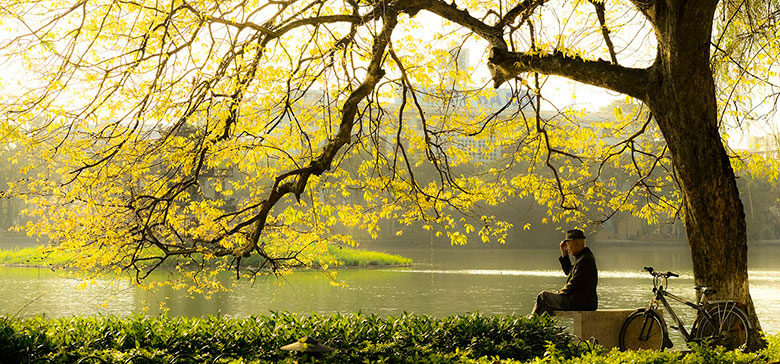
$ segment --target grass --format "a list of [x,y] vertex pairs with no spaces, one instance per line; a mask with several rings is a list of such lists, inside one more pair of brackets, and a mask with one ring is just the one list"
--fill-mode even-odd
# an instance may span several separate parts
[[[328,249],[329,258],[338,262],[337,266],[352,267],[389,266],[399,266],[408,265],[412,263],[411,259],[397,255],[379,252],[354,249],[355,248],[336,246],[329,246]],[[11,250],[0,250],[0,265],[29,266],[40,266],[61,267],[67,265],[74,257],[70,254],[55,250],[48,249],[42,246],[38,247],[18,248]],[[246,259],[245,264],[252,265],[253,261],[250,259]]]
[[0,250],[0,264],[5,265],[34,266],[47,266],[56,267],[63,266],[72,260],[72,255],[63,252],[50,250],[42,246],[37,247],[17,248],[10,250]]
[[358,266],[362,267],[369,266],[386,266],[391,265],[395,266],[412,264],[412,260],[403,256],[373,251],[359,250],[347,247],[328,246],[328,252],[332,258],[338,261],[340,266]]

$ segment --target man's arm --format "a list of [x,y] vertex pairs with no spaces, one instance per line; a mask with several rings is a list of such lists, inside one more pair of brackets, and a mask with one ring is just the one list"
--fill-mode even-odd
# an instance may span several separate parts
[[561,254],[559,261],[565,274],[568,276],[569,272],[571,271],[572,265],[568,257],[568,251],[565,240],[562,240],[559,245]]
[[564,272],[567,276],[568,276],[572,268],[572,264],[568,256],[561,256],[563,257],[559,257],[559,261]]

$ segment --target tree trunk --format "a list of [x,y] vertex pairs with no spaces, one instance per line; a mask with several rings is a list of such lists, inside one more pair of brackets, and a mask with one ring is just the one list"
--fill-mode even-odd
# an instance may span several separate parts
[[[718,131],[716,94],[710,67],[709,53],[713,15],[717,2],[710,0],[696,0],[685,2],[677,0],[659,0],[650,16],[653,21],[659,45],[657,58],[652,68],[651,85],[647,101],[669,147],[684,201],[684,218],[692,259],[696,285],[715,287],[718,291],[716,299],[734,299],[746,304],[749,317],[754,328],[754,338],[758,338],[759,324],[749,292],[747,265],[747,242],[745,216],[736,183],[735,175]],[[762,345],[756,340],[749,343],[752,348]]]
[[684,218],[692,259],[696,284],[714,287],[719,291],[714,299],[732,299],[744,303],[755,334],[749,344],[752,350],[764,344],[758,333],[760,327],[749,292],[747,268],[747,241],[745,217],[733,170],[719,134],[715,86],[710,67],[710,54],[713,20],[718,0],[631,0],[653,25],[658,45],[655,63],[648,69],[627,68],[602,61],[589,61],[556,53],[544,55],[509,52],[501,47],[493,46],[489,58],[495,87],[520,73],[530,71],[563,76],[573,80],[617,91],[642,100],[649,106],[668,145],[683,199]]

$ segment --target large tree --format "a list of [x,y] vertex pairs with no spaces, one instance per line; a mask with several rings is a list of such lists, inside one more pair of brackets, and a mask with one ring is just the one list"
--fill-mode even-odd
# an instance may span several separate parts
[[[167,260],[195,260],[241,273],[241,259],[258,254],[264,263],[250,269],[283,269],[288,262],[313,263],[328,241],[352,242],[350,237],[331,233],[334,226],[348,226],[376,234],[377,222],[387,218],[436,230],[460,244],[470,236],[501,241],[510,225],[491,216],[490,207],[527,195],[549,209],[553,224],[586,226],[623,210],[654,221],[661,213],[685,220],[697,284],[717,287],[719,297],[746,302],[752,322],[759,328],[749,293],[745,218],[723,133],[729,121],[753,120],[764,101],[750,95],[777,96],[771,77],[777,54],[775,2],[719,2],[715,0],[548,1],[542,0],[445,2],[437,0],[351,1],[101,1],[71,2],[5,1],[0,9],[11,34],[2,45],[8,66],[18,74],[3,80],[14,95],[4,95],[3,143],[36,156],[37,162],[22,166],[27,176],[9,190],[36,205],[27,228],[81,254],[80,265],[132,270],[141,278]],[[546,75],[554,75],[624,94],[644,106],[628,116],[617,111],[614,120],[582,123],[574,110],[544,113]],[[488,88],[474,86],[487,67],[494,87],[512,90],[496,109],[478,102],[496,94]],[[465,47],[485,54],[486,67],[463,68],[457,61]],[[182,270],[203,286],[210,274]],[[632,176],[629,182],[604,171],[618,169]],[[485,158],[491,150],[501,150],[503,157]]]

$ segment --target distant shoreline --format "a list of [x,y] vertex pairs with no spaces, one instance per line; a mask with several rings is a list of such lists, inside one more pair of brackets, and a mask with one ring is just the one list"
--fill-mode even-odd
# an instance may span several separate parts
[[[588,244],[595,247],[604,246],[619,246],[623,247],[628,246],[661,246],[672,247],[677,246],[684,247],[688,247],[687,240],[621,240],[617,239],[613,240],[597,240],[592,242],[588,242]],[[748,246],[775,247],[780,247],[780,240],[748,240]]]
[[[396,267],[409,266],[413,263],[411,259],[398,255],[375,251],[361,250],[345,246],[328,246],[327,252],[321,257],[331,259],[330,265],[336,268],[351,268]],[[40,246],[34,247],[4,249],[0,248],[0,266],[9,267],[43,268],[56,269],[69,268],[69,263],[74,259],[72,254],[59,251],[44,253]],[[192,267],[192,262],[171,260],[170,264],[159,267],[173,268],[179,265],[184,268]],[[246,259],[242,261],[244,267],[256,267],[262,262],[256,255],[253,259]],[[319,269],[324,266],[316,263],[309,266],[303,265],[286,267],[288,268],[305,270],[312,269]]]

